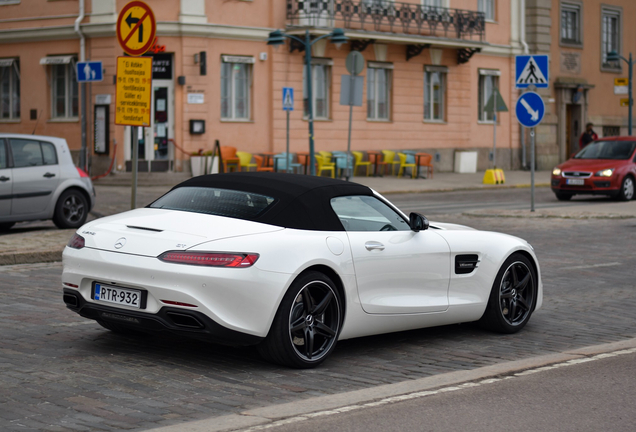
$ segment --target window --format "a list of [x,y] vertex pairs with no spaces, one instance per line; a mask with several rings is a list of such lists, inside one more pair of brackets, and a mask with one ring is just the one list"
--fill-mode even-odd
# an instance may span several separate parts
[[221,75],[221,115],[222,119],[231,120],[250,120],[250,109],[251,77],[253,57],[223,56]]
[[566,44],[580,45],[582,43],[581,34],[581,4],[563,2],[561,5],[561,43]]
[[331,199],[331,206],[343,225],[346,231],[411,231],[410,225],[404,218],[382,201],[372,196],[344,196]]
[[485,111],[484,108],[489,100],[493,95],[495,88],[498,88],[498,83],[500,71],[496,70],[489,70],[479,69],[479,81],[478,116],[478,120],[482,122],[493,122],[493,111]]
[[6,169],[8,165],[7,162],[7,155],[5,145],[5,141],[1,139],[0,140],[0,169]]
[[[313,102],[312,107],[314,119],[329,119],[330,115],[330,99],[331,65],[331,60],[321,59],[312,60],[311,73],[312,77],[312,94]],[[308,89],[306,83],[306,66],[303,67],[303,92],[304,116],[308,118]]]
[[387,63],[369,62],[367,70],[367,118],[370,120],[390,120],[390,100],[391,74],[393,65]]
[[422,6],[428,7],[429,9],[438,8],[446,8],[447,6],[447,1],[445,0],[422,0]]
[[621,10],[607,8],[603,6],[602,11],[601,46],[602,69],[619,70],[621,69],[620,60],[610,62],[606,60],[607,54],[612,51],[615,51],[620,54],[621,30]]
[[66,64],[57,64],[51,65],[52,99],[52,118],[74,118],[78,117],[78,85],[74,69],[74,62]]
[[49,165],[57,165],[57,156],[54,144],[30,140],[16,139],[10,139],[10,145],[13,156],[14,166],[15,168],[36,166]]
[[445,67],[425,66],[424,91],[424,119],[432,121],[445,121],[444,104],[445,96],[446,74],[447,70]]
[[603,137],[616,136],[620,136],[620,126],[603,126]]
[[20,83],[19,66],[16,59],[0,59],[0,119],[11,120],[20,118]]
[[489,21],[495,21],[495,0],[478,0],[478,11],[485,13],[485,19]]

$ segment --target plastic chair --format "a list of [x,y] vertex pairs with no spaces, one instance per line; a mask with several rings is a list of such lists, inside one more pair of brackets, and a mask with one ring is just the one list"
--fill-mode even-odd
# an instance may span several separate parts
[[384,156],[383,160],[378,162],[378,166],[382,166],[383,168],[383,172],[386,172],[386,168],[390,166],[391,166],[391,174],[394,174],[394,169],[395,165],[399,166],[400,162],[394,160],[395,158],[395,153],[397,152],[390,150],[382,150],[382,153]]
[[408,159],[408,155],[404,153],[398,153],[398,155],[400,166],[399,168],[397,177],[401,177],[403,175],[405,168],[411,168],[411,177],[415,179],[416,171],[416,167],[417,167],[415,163],[409,163],[407,159]]
[[327,162],[330,162],[332,157],[332,152],[324,151],[318,151],[318,155],[319,154],[325,158]]
[[333,159],[336,165],[336,169],[340,176],[344,170],[348,169],[351,174],[353,171],[353,158],[346,153],[348,152],[334,151],[332,153]]
[[432,162],[433,157],[431,154],[425,153],[419,153],[417,154],[418,162],[418,174],[419,172],[419,167],[426,167],[427,171],[426,177],[429,178],[428,177],[430,173],[430,177],[432,180],[434,173],[434,168]]
[[264,159],[263,156],[257,155],[253,155],[254,160],[255,159],[257,167],[256,170],[258,172],[266,171],[268,172],[272,172],[274,171],[274,167],[268,166],[263,166]]
[[251,162],[252,158],[252,154],[247,152],[237,151],[236,154],[239,160],[239,170],[243,170],[244,167],[246,171],[250,171],[251,168],[256,168],[259,166],[255,163]]
[[320,155],[321,154],[316,154],[315,157],[317,164],[317,175],[321,177],[322,171],[327,171],[331,172],[331,178],[335,178],[335,163],[327,161],[324,156]]
[[369,176],[370,169],[372,162],[370,161],[363,161],[363,153],[358,151],[353,151],[352,153],[354,157],[355,161],[354,170],[353,169],[354,175],[357,173],[359,167],[366,167],[366,176]]
[[296,156],[292,153],[287,154],[285,151],[274,156],[274,170],[278,172],[288,172],[288,167],[290,172],[295,172],[298,170],[302,170],[303,164],[293,162],[294,156]]
[[224,172],[228,172],[228,167],[233,167],[237,172],[239,169],[239,163],[240,163],[239,159],[236,155],[237,151],[235,147],[227,146],[221,146],[220,149],[224,167]]

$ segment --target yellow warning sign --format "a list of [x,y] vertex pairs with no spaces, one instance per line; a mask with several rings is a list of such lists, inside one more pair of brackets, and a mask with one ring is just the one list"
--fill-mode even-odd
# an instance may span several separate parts
[[629,105],[629,98],[623,98],[621,99],[620,100],[620,106],[623,107],[628,107]]
[[126,4],[119,14],[116,25],[116,32],[119,43],[123,50],[128,54],[134,56],[138,56],[147,52],[154,42],[156,31],[156,21],[153,13],[149,6],[143,2],[135,0]]
[[150,127],[152,79],[152,57],[117,57],[117,75],[115,109],[115,124],[119,125],[138,126]]
[[614,81],[614,85],[617,86],[626,86],[630,83],[629,82],[628,78],[615,78]]

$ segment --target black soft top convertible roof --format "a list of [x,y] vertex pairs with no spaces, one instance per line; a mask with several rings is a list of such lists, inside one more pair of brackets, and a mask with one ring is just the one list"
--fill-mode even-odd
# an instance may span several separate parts
[[242,172],[237,173],[214,174],[195,177],[185,181],[174,187],[173,190],[182,187],[195,187],[216,188],[240,191],[263,195],[274,198],[275,202],[263,212],[250,220],[288,228],[308,230],[331,231],[344,231],[343,226],[330,205],[330,200],[335,197],[353,195],[373,195],[373,191],[368,187],[355,183],[323,177],[282,173],[258,172]]

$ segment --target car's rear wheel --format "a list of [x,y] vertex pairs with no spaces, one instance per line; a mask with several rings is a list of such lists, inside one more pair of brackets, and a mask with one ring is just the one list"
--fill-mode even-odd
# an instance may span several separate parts
[[561,192],[555,192],[556,198],[561,201],[568,201],[572,198],[573,194]]
[[5,223],[0,223],[0,232],[8,231],[9,229],[15,225],[15,222],[7,222]]
[[268,335],[259,347],[259,351],[264,358],[275,363],[297,368],[312,368],[322,363],[335,348],[342,322],[342,304],[337,288],[331,279],[322,273],[314,271],[310,271],[299,276],[292,284],[282,301]]
[[527,257],[519,253],[514,253],[504,262],[495,279],[485,313],[479,323],[488,329],[502,333],[514,333],[520,330],[527,324],[534,309],[536,302],[538,283],[533,265]]
[[88,215],[89,210],[87,201],[83,194],[78,190],[70,189],[62,193],[56,205],[53,221],[57,227],[62,229],[73,228],[78,228],[84,224]]
[[635,183],[632,177],[628,175],[623,179],[620,190],[617,197],[621,201],[628,201],[634,199],[635,189]]

